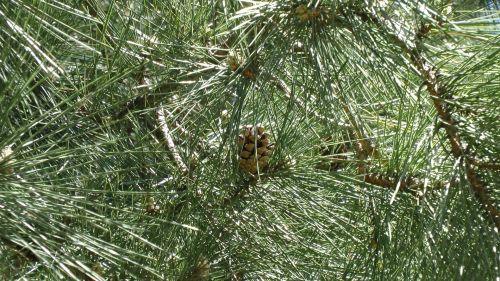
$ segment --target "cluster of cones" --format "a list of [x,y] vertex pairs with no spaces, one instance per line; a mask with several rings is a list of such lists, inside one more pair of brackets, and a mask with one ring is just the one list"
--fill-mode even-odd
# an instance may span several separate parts
[[269,142],[269,135],[264,132],[264,128],[260,126],[255,126],[248,125],[243,128],[242,132],[239,136],[238,142],[242,147],[240,155],[239,166],[241,170],[254,174],[259,170],[261,171],[268,166],[269,156],[271,154],[273,147]]
[[302,4],[295,8],[295,14],[299,20],[303,22],[316,18],[320,16],[320,9],[318,8],[310,8],[306,5]]

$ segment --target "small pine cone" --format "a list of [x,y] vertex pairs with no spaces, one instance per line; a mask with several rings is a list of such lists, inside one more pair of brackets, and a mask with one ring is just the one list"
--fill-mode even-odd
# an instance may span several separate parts
[[308,13],[309,18],[313,18],[321,16],[320,15],[320,9],[318,8],[313,8],[309,10]]
[[239,168],[243,171],[255,174],[259,169],[263,169],[268,166],[268,163],[271,145],[269,145],[269,135],[264,132],[264,127],[260,126],[254,126],[248,125],[243,127],[242,134],[238,138],[238,144],[243,145],[242,149],[240,153]]
[[319,17],[321,16],[321,9],[318,7],[310,8],[303,4],[302,4],[295,9],[295,15],[301,22],[305,22]]
[[306,5],[302,4],[295,8],[295,14],[298,16],[302,15],[307,14],[308,9]]
[[254,71],[251,70],[253,69],[248,68],[244,70],[242,74],[245,77],[252,80],[256,78],[256,75]]

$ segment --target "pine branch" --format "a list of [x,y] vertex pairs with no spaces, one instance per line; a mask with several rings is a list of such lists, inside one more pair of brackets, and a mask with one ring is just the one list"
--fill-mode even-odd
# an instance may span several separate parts
[[[489,250],[496,242],[494,235],[484,235],[487,226],[470,224],[482,221],[475,211],[482,202],[469,206],[469,194],[442,192],[417,210],[407,200],[459,182],[455,176],[444,180],[432,178],[449,169],[450,158],[464,175],[465,184],[476,181],[485,189],[483,173],[500,170],[496,157],[475,158],[480,149],[488,154],[497,135],[486,133],[488,147],[473,146],[484,139],[475,139],[471,129],[495,128],[495,113],[482,120],[480,111],[471,116],[484,122],[477,128],[462,128],[445,92],[474,79],[457,69],[457,84],[443,84],[430,59],[453,59],[453,51],[428,55],[420,45],[415,55],[413,37],[424,39],[432,26],[417,26],[415,32],[399,33],[397,38],[381,39],[393,27],[383,13],[398,19],[401,11],[410,27],[416,19],[429,17],[422,1],[398,2],[385,8],[380,1],[350,4],[345,10],[331,1],[310,1],[306,4],[293,1],[209,1],[200,5],[196,1],[112,3],[88,0],[75,5],[51,1],[50,6],[11,0],[18,9],[0,4],[0,25],[20,27],[0,36],[0,43],[7,51],[0,58],[0,136],[8,136],[0,145],[0,221],[5,218],[13,225],[0,233],[0,272],[13,271],[3,278],[50,278],[88,280],[114,279],[235,280],[258,278],[268,280],[414,278],[430,275],[445,280],[460,273],[461,278],[489,280],[495,277],[495,253]],[[223,130],[253,119],[271,125],[281,146],[271,161],[273,167],[262,174],[221,173],[218,165],[233,153],[233,145],[216,144],[225,140]],[[447,130],[444,145],[430,140],[432,131],[426,131],[433,117],[418,110],[413,100],[403,98],[399,104],[388,104],[405,94],[406,89],[416,90],[415,80],[426,81],[422,86],[424,96],[429,92],[437,112]],[[52,58],[64,71],[63,79],[37,83],[36,69],[47,65],[43,58]],[[220,63],[234,49],[247,59],[229,76]],[[376,151],[391,153],[396,161],[379,161],[378,170],[390,171],[403,162],[403,173],[375,172]],[[380,194],[396,190],[412,195],[390,206]],[[203,193],[186,192],[187,185],[170,180],[173,167],[182,182],[197,173],[191,187]],[[191,155],[197,152],[208,159],[195,172]],[[478,89],[489,100],[496,84],[488,81],[489,89]],[[286,57],[296,42],[301,49],[299,56]],[[33,261],[17,265],[7,259],[16,256]],[[474,39],[452,43],[468,50]],[[231,111],[231,118],[216,118],[221,109]],[[201,231],[194,233],[179,226],[199,225]],[[368,187],[367,193],[351,189],[352,183]],[[162,99],[175,93],[181,97],[162,104]],[[487,72],[478,59],[473,71]],[[164,155],[158,155],[155,141],[164,147]],[[464,102],[479,107],[483,103],[472,99]],[[153,36],[157,39],[152,48],[146,47]],[[350,163],[348,169],[338,171],[343,162]],[[157,69],[157,59],[169,65]],[[40,195],[30,198],[33,186]],[[475,93],[475,83],[464,86]],[[277,95],[261,97],[271,89]],[[174,227],[163,223],[175,218]],[[369,14],[379,17],[375,26]],[[428,140],[430,155],[423,149]],[[231,89],[243,90],[231,96]],[[435,95],[424,87],[437,89]],[[143,135],[152,134],[155,142]],[[258,70],[257,54],[262,61]]]
[[474,161],[467,157],[464,146],[460,138],[456,124],[449,109],[443,102],[445,96],[449,97],[451,94],[448,90],[439,80],[440,72],[428,59],[424,57],[418,47],[422,38],[430,31],[430,27],[423,25],[419,30],[415,39],[415,47],[410,46],[396,35],[389,31],[387,26],[385,26],[378,16],[370,13],[357,11],[357,15],[364,21],[375,24],[378,28],[387,32],[390,40],[410,56],[410,59],[424,81],[428,92],[439,117],[444,126],[451,148],[451,152],[455,159],[463,161],[466,176],[477,198],[486,210],[498,229],[500,226],[500,213],[489,196],[485,184],[481,182],[480,178],[474,166]]
[[[353,129],[352,127],[348,127],[354,137],[355,135],[356,145],[354,145],[358,162],[358,174],[362,175],[365,182],[382,187],[391,188],[395,188],[397,185],[397,179],[396,181],[387,176],[368,174],[368,165],[367,160],[370,155],[378,155],[378,153],[368,140],[364,136],[360,129]],[[284,93],[286,98],[290,99],[300,109],[307,113],[308,111],[303,102],[295,97],[292,96],[292,91],[283,80],[271,74],[270,73],[271,80],[275,83],[276,87]],[[327,125],[334,121],[316,111],[312,111],[313,116]],[[401,191],[406,192],[414,192],[406,188],[417,181],[409,178],[407,182],[406,179],[400,187]],[[348,107],[344,104],[344,111],[351,117],[350,119],[355,121],[354,116],[353,116]],[[423,189],[424,185],[422,182],[417,188]]]
[[[364,177],[364,181],[377,186],[386,188],[395,189],[399,182],[399,190],[403,192],[416,193],[420,195],[420,192],[425,189],[426,185],[425,181],[419,178],[409,176],[402,178],[398,176],[390,177],[386,175],[374,174],[366,174]],[[449,182],[436,182],[430,186],[434,190],[440,189],[446,186]]]
[[[358,174],[366,174],[368,170],[366,161],[369,156],[378,154],[365,135],[362,128],[356,120],[355,116],[348,107],[346,101],[342,96],[340,99],[343,104],[343,110],[347,115],[351,124],[351,126],[340,125],[350,131],[356,141],[357,145],[355,146],[356,154],[358,158]],[[281,90],[285,95],[285,97],[292,101],[297,107],[307,113],[311,114],[326,125],[329,125],[336,122],[336,121],[323,115],[316,111],[311,111],[307,109],[303,101],[292,95],[292,90],[288,87],[284,81],[273,75],[269,74],[271,78],[272,82],[274,82],[277,88]]]

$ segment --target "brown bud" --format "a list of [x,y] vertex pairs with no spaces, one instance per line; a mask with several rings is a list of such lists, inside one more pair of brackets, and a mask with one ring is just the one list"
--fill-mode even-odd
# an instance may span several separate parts
[[303,4],[296,7],[295,12],[296,15],[299,16],[307,13],[308,9],[306,5]]
[[259,158],[259,164],[261,161],[266,162],[269,160],[269,156],[263,156]]
[[309,17],[316,17],[320,16],[320,9],[318,8],[313,8],[309,11],[308,12]]
[[305,22],[305,21],[309,20],[309,16],[307,12],[303,14],[297,14],[297,16],[301,22]]
[[256,75],[254,71],[252,69],[248,68],[246,69],[242,72],[242,74],[243,76],[249,79],[255,79]]

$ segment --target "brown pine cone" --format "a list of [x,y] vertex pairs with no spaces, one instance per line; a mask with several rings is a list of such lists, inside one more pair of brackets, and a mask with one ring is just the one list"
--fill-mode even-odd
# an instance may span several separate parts
[[237,142],[241,147],[239,166],[241,170],[254,174],[268,166],[269,154],[271,153],[272,147],[269,143],[269,135],[265,133],[265,127],[248,125],[243,127],[242,131],[238,138]]

